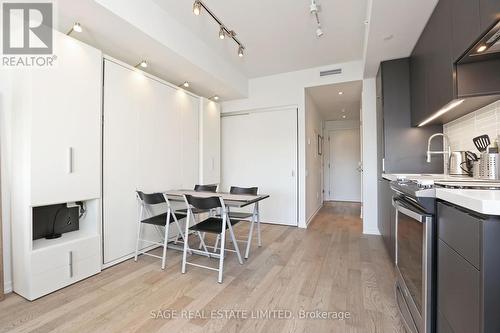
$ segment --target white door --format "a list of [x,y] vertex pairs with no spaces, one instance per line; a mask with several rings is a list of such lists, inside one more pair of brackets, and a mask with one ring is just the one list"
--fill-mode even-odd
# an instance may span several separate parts
[[269,194],[271,197],[261,202],[260,209],[262,222],[297,226],[297,110],[293,108],[274,111],[253,112],[241,115],[227,115],[222,117],[221,152],[221,168],[222,188],[227,191],[232,185],[244,187],[257,186],[260,193]]
[[353,129],[337,130],[329,132],[330,142],[330,199],[336,201],[344,201],[361,202],[361,175],[359,170],[360,154],[360,132],[358,127]]

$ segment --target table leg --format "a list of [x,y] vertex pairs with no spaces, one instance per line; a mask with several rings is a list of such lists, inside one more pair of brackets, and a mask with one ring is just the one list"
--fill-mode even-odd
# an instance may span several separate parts
[[258,246],[260,247],[262,246],[261,237],[261,232],[260,217],[259,202],[256,203],[257,219],[257,224],[258,242]]
[[253,213],[250,227],[248,236],[246,249],[245,254],[245,259],[248,259],[249,255],[250,247],[251,247],[251,243],[253,236],[253,231],[255,222],[257,218],[257,205],[254,205],[254,209]]

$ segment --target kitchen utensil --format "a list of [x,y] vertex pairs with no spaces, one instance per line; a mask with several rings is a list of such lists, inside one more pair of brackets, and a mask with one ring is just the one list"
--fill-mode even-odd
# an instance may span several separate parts
[[473,162],[478,159],[476,154],[472,152],[468,151],[453,151],[450,156],[448,166],[448,171],[449,175],[458,176],[473,176]]
[[479,170],[479,179],[487,179],[496,180],[500,179],[499,168],[499,158],[500,154],[496,152],[483,152],[481,155]]
[[490,139],[488,135],[483,135],[473,138],[473,141],[476,147],[480,152],[484,152],[490,144],[491,143]]

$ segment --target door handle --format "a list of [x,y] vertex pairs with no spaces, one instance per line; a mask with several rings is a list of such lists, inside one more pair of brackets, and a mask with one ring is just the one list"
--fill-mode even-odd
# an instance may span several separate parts
[[69,251],[69,274],[70,278],[73,278],[73,252],[71,251]]
[[67,158],[67,173],[69,174],[73,173],[73,147],[68,147]]

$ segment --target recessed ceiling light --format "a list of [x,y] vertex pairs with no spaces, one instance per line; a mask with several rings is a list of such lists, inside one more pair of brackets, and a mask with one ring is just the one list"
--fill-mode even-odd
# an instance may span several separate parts
[[342,118],[345,119],[346,119],[346,115],[342,115]]
[[214,101],[218,101],[219,100],[219,96],[218,95],[214,95],[211,99],[216,100]]
[[481,46],[477,49],[478,54],[479,53],[484,52],[487,48],[487,46],[483,45]]
[[183,83],[183,87],[188,88],[190,85],[188,81],[186,81]]
[[239,46],[238,51],[238,55],[239,57],[243,57],[244,55],[244,48],[243,46]]
[[198,16],[199,14],[200,16],[201,10],[201,3],[199,1],[195,1],[193,5],[193,11],[194,15]]
[[341,91],[337,93],[340,95],[343,95],[343,92]]

